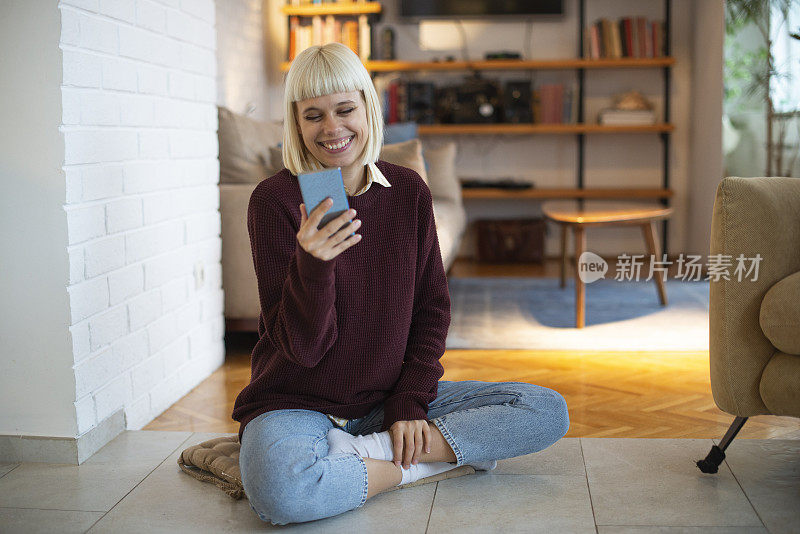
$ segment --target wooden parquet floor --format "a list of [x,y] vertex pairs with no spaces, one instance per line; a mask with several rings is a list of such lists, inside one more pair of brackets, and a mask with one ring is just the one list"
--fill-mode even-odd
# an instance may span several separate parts
[[[721,438],[734,418],[716,407],[711,393],[708,352],[596,352],[508,350],[449,350],[441,359],[445,372],[443,380],[519,381],[537,384],[556,390],[564,396],[569,408],[571,424],[566,437],[669,438]],[[226,338],[227,353],[225,365],[144,428],[144,430],[171,430],[236,433],[239,424],[230,418],[235,398],[250,379],[249,355],[257,335],[248,333],[227,333]],[[759,416],[749,419],[737,438],[760,438],[800,439],[800,419],[774,416]],[[556,276],[558,267],[550,262],[543,267],[484,268],[456,263],[450,274],[461,273],[466,276]]]

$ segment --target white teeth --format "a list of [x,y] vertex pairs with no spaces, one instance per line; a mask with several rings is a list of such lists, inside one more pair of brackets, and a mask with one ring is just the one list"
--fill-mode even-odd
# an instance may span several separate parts
[[324,146],[330,150],[337,150],[344,147],[345,146],[351,141],[352,137],[334,145],[323,143]]

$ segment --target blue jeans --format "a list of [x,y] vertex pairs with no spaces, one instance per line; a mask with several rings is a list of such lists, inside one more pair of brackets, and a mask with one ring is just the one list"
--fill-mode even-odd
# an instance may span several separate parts
[[[250,421],[243,432],[239,460],[243,486],[251,507],[261,519],[276,525],[314,520],[336,515],[365,505],[368,488],[367,470],[363,459],[355,454],[328,454],[327,432],[335,426],[324,413],[302,409],[280,409],[266,412]],[[459,465],[509,458],[540,451],[553,444],[567,433],[569,420],[566,402],[560,394],[545,387],[518,382],[439,381],[437,398],[429,405],[428,417],[438,428],[454,452]],[[383,406],[379,405],[364,417],[350,420],[343,429],[353,435],[364,435],[380,431],[383,419]]]

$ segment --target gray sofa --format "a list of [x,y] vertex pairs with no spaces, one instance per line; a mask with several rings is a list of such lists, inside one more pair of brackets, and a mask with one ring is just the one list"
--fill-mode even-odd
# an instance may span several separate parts
[[[250,195],[258,183],[278,171],[282,166],[278,150],[274,148],[281,139],[281,125],[259,122],[233,113],[224,108],[219,108],[220,179],[220,202],[222,245],[222,271],[225,306],[226,329],[230,331],[256,331],[260,308],[246,219]],[[422,158],[422,143],[416,139],[409,141],[385,146],[380,159],[417,170],[431,189],[437,233],[444,266],[447,272],[456,257],[466,226],[466,216],[462,201],[460,184],[455,174],[455,144],[450,142],[423,150],[427,167]]]

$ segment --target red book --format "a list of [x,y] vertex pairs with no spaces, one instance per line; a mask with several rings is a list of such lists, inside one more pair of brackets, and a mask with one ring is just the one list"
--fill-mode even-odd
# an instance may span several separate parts
[[590,29],[592,58],[597,59],[601,57],[600,34],[599,29],[596,25],[592,25]]
[[634,44],[631,18],[627,17],[622,19],[623,24],[624,28],[623,39],[624,45],[625,47],[624,56],[629,57],[634,57]]
[[636,20],[638,36],[639,36],[638,43],[638,57],[647,57],[646,48],[646,29],[648,25],[646,18],[642,17],[637,17]]
[[554,95],[553,118],[553,123],[563,123],[563,109],[564,89],[563,85],[559,84],[554,87]]
[[654,22],[652,25],[652,37],[653,45],[654,57],[661,57],[663,54],[662,35],[661,28],[660,24]]
[[553,85],[542,85],[542,108],[544,119],[542,122],[549,124],[553,122]]

